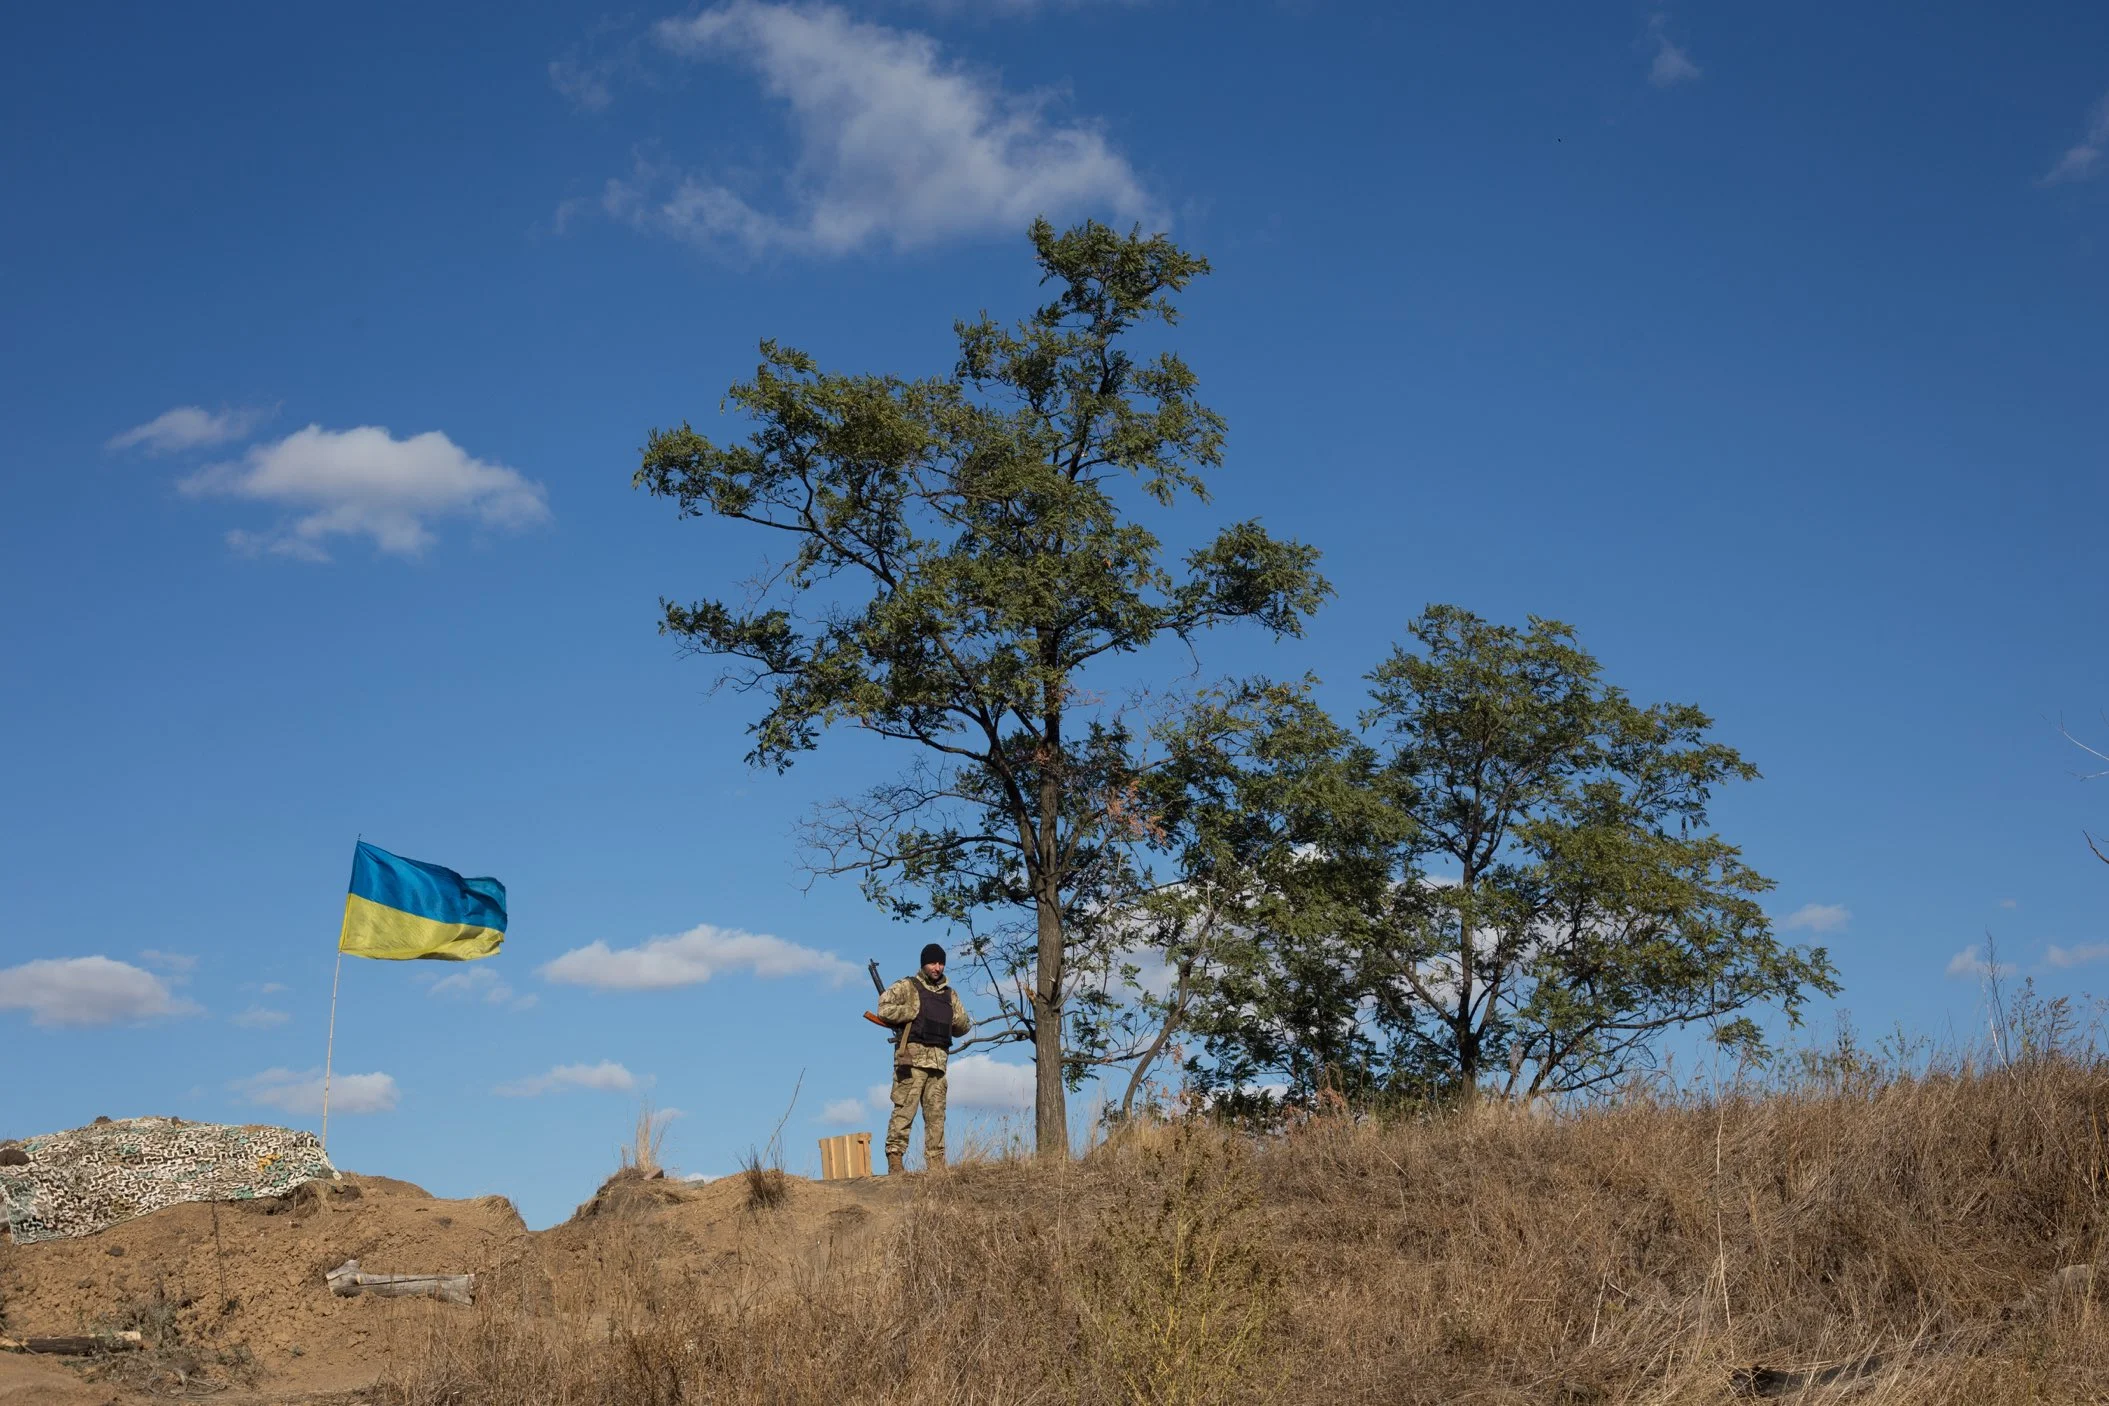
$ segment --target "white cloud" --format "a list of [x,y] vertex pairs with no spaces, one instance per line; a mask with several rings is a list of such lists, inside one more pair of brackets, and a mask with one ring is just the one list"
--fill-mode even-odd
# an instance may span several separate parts
[[138,953],[139,958],[148,965],[166,973],[174,980],[179,982],[193,972],[199,960],[195,955],[165,952],[153,949],[145,949]]
[[271,1028],[287,1023],[290,1019],[289,1014],[282,1011],[255,1006],[251,1006],[242,1012],[229,1018],[232,1023],[242,1028],[253,1029]]
[[1018,1111],[1034,1107],[1034,1069],[1031,1065],[1003,1063],[985,1054],[968,1054],[950,1060],[947,1069],[948,1101],[951,1106],[974,1110]]
[[1656,87],[1667,87],[1698,80],[1703,72],[1685,50],[1671,40],[1667,33],[1667,17],[1659,12],[1650,18],[1649,34],[1656,44],[1656,52],[1650,69],[1649,80]]
[[527,1010],[539,1002],[535,995],[517,996],[515,990],[495,970],[480,964],[465,967],[434,982],[427,994],[431,996],[446,995],[482,1001],[487,1004],[505,1004],[516,1010]]
[[1804,905],[1781,921],[1781,927],[1788,930],[1805,929],[1819,934],[1843,929],[1851,920],[1850,910],[1843,905],[1810,903]]
[[224,410],[216,413],[194,406],[172,408],[152,420],[116,435],[106,441],[106,449],[117,452],[141,446],[151,453],[165,453],[212,446],[238,439],[246,435],[268,416],[268,411],[257,409]]
[[98,955],[85,957],[35,960],[0,971],[0,1009],[29,1010],[33,1024],[41,1026],[94,1026],[197,1013],[196,1004],[175,998],[161,977],[130,964]]
[[567,57],[549,62],[548,73],[551,84],[577,111],[601,112],[613,103],[612,81],[620,67],[619,60],[608,58],[588,60]]
[[[274,1068],[238,1081],[231,1086],[251,1104],[276,1108],[290,1114],[315,1114],[322,1109],[325,1082],[319,1070],[297,1072],[282,1068]],[[359,1074],[336,1074],[329,1080],[329,1106],[333,1113],[366,1114],[392,1111],[396,1107],[398,1091],[393,1077],[383,1072]]]
[[[915,0],[920,8],[947,16],[971,14],[980,17],[1019,17],[1032,14],[1043,9],[1081,9],[1093,4],[1093,0]],[[1143,0],[1111,0],[1112,4],[1127,5],[1143,3]]]
[[473,458],[438,430],[398,440],[385,428],[367,426],[334,432],[312,425],[276,442],[253,446],[239,462],[215,465],[180,482],[190,495],[238,497],[277,505],[300,515],[268,533],[230,532],[228,543],[243,552],[264,552],[309,560],[327,560],[326,542],[333,536],[368,536],[380,551],[415,557],[437,540],[429,524],[443,517],[468,517],[492,528],[517,529],[548,519],[544,489],[510,468]]
[[681,56],[725,58],[753,69],[770,95],[788,103],[797,150],[778,193],[781,212],[763,209],[718,179],[661,172],[641,161],[631,179],[608,182],[602,208],[616,217],[710,247],[838,254],[881,243],[905,249],[992,231],[1016,233],[1042,213],[1052,218],[1091,212],[1138,220],[1154,219],[1153,206],[1133,169],[1093,123],[1054,117],[1053,95],[1007,93],[995,78],[946,60],[930,36],[860,21],[833,5],[798,6],[735,0],[691,17],[662,21],[653,32],[660,44]]
[[2045,952],[2045,961],[2051,968],[2065,969],[2090,964],[2109,959],[2109,943],[2082,943],[2069,948],[2051,943]]
[[[817,1121],[823,1124],[837,1126],[865,1121],[871,1110],[866,1100],[855,1098],[834,1100],[825,1106],[818,1116]],[[891,1105],[881,1102],[882,1110]]]
[[2087,128],[2081,140],[2064,152],[2056,164],[2042,179],[2043,185],[2090,179],[2098,172],[2105,150],[2109,150],[2109,96],[2104,96],[2091,111]]
[[677,935],[653,938],[636,947],[612,950],[603,940],[566,952],[540,968],[541,975],[549,981],[612,990],[662,989],[702,983],[721,973],[745,971],[759,977],[819,976],[838,986],[858,973],[858,967],[836,956],[771,936],[724,929],[704,924]]
[[1955,978],[1981,979],[1987,976],[2005,979],[2014,975],[2017,969],[2010,963],[2001,962],[1994,966],[1988,963],[1978,945],[1973,944],[1956,953],[1949,961],[1945,969],[1945,975]]
[[[947,1074],[949,1107],[975,1111],[1018,1112],[1033,1108],[1035,1073],[1033,1065],[1002,1062],[984,1053],[960,1055],[949,1060]],[[828,1104],[820,1120],[829,1123],[845,1123],[860,1120],[866,1113],[858,1100],[847,1099]],[[887,1082],[870,1085],[863,1103],[881,1115],[891,1112],[891,1087]]]
[[604,1060],[595,1065],[579,1064],[555,1066],[546,1073],[498,1086],[494,1092],[507,1097],[535,1097],[554,1092],[575,1089],[621,1092],[633,1091],[639,1087],[639,1080],[620,1063]]
[[2006,909],[2010,910],[2017,909],[2019,905],[2018,900],[2008,898],[2000,901],[1999,905],[2002,909]]

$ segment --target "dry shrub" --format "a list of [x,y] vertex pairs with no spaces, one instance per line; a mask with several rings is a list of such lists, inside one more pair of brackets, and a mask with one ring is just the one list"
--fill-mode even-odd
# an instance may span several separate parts
[[746,1205],[748,1210],[757,1212],[771,1210],[780,1205],[788,1194],[789,1180],[782,1167],[768,1163],[759,1151],[750,1151],[741,1166],[747,1192]]
[[1030,1119],[1005,1115],[955,1123],[951,1138],[953,1144],[948,1160],[951,1167],[1018,1160],[1033,1155]]
[[1647,1097],[1555,1119],[1490,1108],[1388,1125],[1336,1116],[1263,1140],[1216,1127],[1136,1126],[1077,1164],[991,1162],[910,1183],[867,1251],[814,1268],[706,1276],[656,1252],[651,1220],[607,1220],[610,1235],[637,1236],[635,1252],[605,1253],[603,1277],[554,1309],[499,1283],[471,1312],[441,1316],[399,1355],[386,1389],[397,1406],[719,1403],[987,1403],[1527,1403],[1650,1406],[1730,1400],[1732,1391],[1884,1406],[2109,1401],[2109,1345],[2100,1298],[2109,1281],[2109,1068],[2090,1055],[2035,1057],[1994,1073],[1958,1068],[1869,1079],[1817,1073],[1791,1086],[1709,1100]]
[[1279,1275],[1260,1233],[1245,1145],[1193,1122],[1173,1127],[1168,1138],[1140,1148],[1136,1202],[1105,1207],[1078,1261],[1076,1285],[1087,1353],[1114,1377],[1131,1406],[1205,1406],[1236,1400],[1251,1370],[1279,1284]]
[[154,1397],[189,1399],[216,1395],[235,1385],[254,1385],[259,1376],[253,1355],[246,1344],[211,1331],[199,1342],[185,1338],[180,1314],[190,1301],[170,1297],[164,1281],[157,1277],[152,1294],[125,1302],[92,1326],[96,1333],[139,1332],[141,1345],[137,1350],[98,1354],[82,1364],[85,1378]]
[[664,1171],[661,1157],[669,1117],[656,1112],[647,1100],[639,1108],[631,1143],[619,1150],[619,1170],[633,1170],[646,1178]]

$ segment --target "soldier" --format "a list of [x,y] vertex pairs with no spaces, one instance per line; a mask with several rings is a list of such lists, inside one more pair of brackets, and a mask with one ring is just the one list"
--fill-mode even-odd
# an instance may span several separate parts
[[935,1170],[945,1165],[946,1066],[953,1038],[966,1034],[972,1024],[958,992],[945,980],[946,949],[934,942],[923,947],[919,972],[896,982],[881,995],[877,1013],[882,1022],[895,1028],[892,1107],[885,1145],[888,1174],[901,1173],[917,1105],[923,1112],[926,1167]]

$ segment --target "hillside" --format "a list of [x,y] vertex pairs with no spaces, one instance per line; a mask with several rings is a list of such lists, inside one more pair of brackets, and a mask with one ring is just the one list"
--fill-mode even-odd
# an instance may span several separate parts
[[[1495,1110],[1387,1126],[1324,1119],[1260,1140],[1203,1125],[1141,1128],[1069,1166],[987,1163],[896,1184],[784,1182],[776,1205],[760,1206],[746,1177],[696,1187],[627,1174],[610,1182],[567,1224],[529,1234],[501,1198],[446,1202],[385,1178],[355,1177],[257,1209],[201,1206],[176,1207],[82,1240],[7,1249],[0,1274],[9,1331],[63,1332],[101,1323],[151,1326],[160,1350],[68,1368],[48,1359],[0,1358],[0,1402],[104,1402],[215,1387],[218,1401],[443,1403],[898,1402],[1612,1403],[1722,1402],[1738,1395],[1896,1403],[2109,1401],[2109,1348],[2100,1299],[2109,1162],[2109,1068],[2059,1059],[1996,1074],[1834,1082],[1709,1105],[1641,1101],[1561,1120]],[[321,1273],[351,1255],[371,1269],[471,1271],[484,1275],[475,1307],[329,1297]]]

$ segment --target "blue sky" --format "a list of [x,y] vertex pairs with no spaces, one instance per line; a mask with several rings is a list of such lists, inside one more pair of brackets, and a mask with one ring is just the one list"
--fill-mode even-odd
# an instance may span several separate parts
[[[1217,267],[1190,295],[1179,343],[1232,432],[1215,502],[1162,520],[1174,543],[1246,514],[1320,546],[1339,595],[1300,644],[1211,640],[1207,670],[1315,671],[1338,708],[1424,602],[1567,619],[1634,694],[1700,702],[1766,777],[1722,799],[1718,823],[1778,885],[1774,914],[1835,951],[1858,1025],[1966,1032],[1981,1018],[1969,949],[1986,941],[2049,992],[2086,993],[2109,967],[2108,876],[2082,844],[2109,801],[2058,723],[2109,752],[2102,584],[2109,513],[2109,12],[2098,6],[1428,6],[962,3],[607,12],[565,4],[24,13],[0,64],[0,374],[0,1049],[0,1136],[137,1113],[312,1124],[336,928],[354,837],[508,882],[514,917],[505,953],[469,968],[347,963],[337,1041],[336,1160],[458,1194],[506,1192],[541,1225],[590,1195],[645,1097],[668,1109],[671,1160],[713,1174],[766,1138],[803,1073],[786,1135],[795,1169],[822,1132],[879,1125],[863,960],[904,972],[927,932],[884,923],[846,883],[805,885],[790,830],[813,803],[884,774],[870,747],[834,746],[782,778],[742,766],[748,706],[654,634],[657,598],[723,592],[755,570],[760,544],[714,524],[680,523],[627,485],[648,430],[716,411],[767,335],[843,369],[946,370],[954,316],[1028,306],[1027,221],[1088,215],[1167,226]],[[980,1066],[954,1096],[1000,1120],[1019,1071]]]

